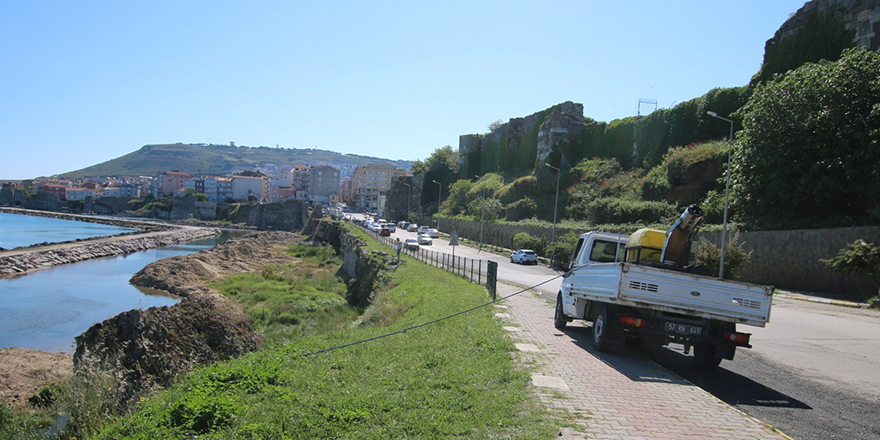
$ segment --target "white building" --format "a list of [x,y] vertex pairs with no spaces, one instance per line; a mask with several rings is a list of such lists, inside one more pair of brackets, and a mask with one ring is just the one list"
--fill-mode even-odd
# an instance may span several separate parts
[[233,199],[240,201],[246,201],[250,200],[257,201],[267,201],[268,189],[267,181],[261,177],[252,177],[248,176],[234,175],[232,179],[232,185]]

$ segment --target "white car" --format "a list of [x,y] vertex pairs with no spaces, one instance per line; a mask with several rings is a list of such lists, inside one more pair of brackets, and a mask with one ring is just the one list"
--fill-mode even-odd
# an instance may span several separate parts
[[419,234],[417,240],[418,244],[423,245],[432,245],[433,240],[432,239],[429,235],[425,234]]
[[388,222],[390,223],[386,223],[385,226],[386,227],[390,230],[391,233],[396,233],[396,226],[394,223]]
[[537,265],[537,254],[533,250],[525,249],[519,249],[510,255],[510,263],[528,264]]
[[427,232],[428,235],[432,238],[439,238],[439,231],[436,229],[429,229]]
[[430,231],[430,227],[426,226],[419,226],[417,232],[420,234],[424,234],[428,232],[429,229]]
[[417,224],[413,223],[411,224],[409,224],[406,229],[409,232],[415,232],[417,231],[419,227]]

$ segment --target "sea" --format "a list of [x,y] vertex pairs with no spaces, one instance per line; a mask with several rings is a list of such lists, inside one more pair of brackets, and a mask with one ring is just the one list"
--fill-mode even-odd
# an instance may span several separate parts
[[[45,269],[17,277],[0,279],[0,347],[18,347],[55,352],[71,352],[75,351],[74,338],[95,324],[127,310],[174,304],[180,300],[154,290],[137,288],[128,283],[131,276],[150,263],[160,259],[189,254],[210,248],[245,231],[224,231],[221,236],[121,256],[89,260]],[[110,226],[21,215],[0,213],[0,246],[8,249],[37,243],[63,241],[125,232],[129,229]],[[45,222],[34,220],[53,220]]]

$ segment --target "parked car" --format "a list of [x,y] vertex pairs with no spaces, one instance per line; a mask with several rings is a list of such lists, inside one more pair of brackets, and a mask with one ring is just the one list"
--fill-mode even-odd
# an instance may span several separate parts
[[418,250],[419,248],[419,243],[417,239],[416,239],[409,238],[404,241],[404,247],[409,250]]
[[419,234],[417,240],[418,244],[423,245],[432,245],[433,241],[431,237],[429,235],[425,234]]
[[526,264],[530,264],[537,265],[537,257],[536,253],[532,250],[526,249],[519,249],[510,255],[510,262],[513,263]]
[[439,238],[439,231],[436,229],[429,229],[427,232],[428,235],[432,238]]
[[391,234],[391,233],[390,229],[386,227],[382,227],[379,231],[379,235],[382,236],[390,236]]
[[409,232],[415,232],[417,231],[419,227],[417,224],[413,223],[412,223],[408,225],[406,229]]

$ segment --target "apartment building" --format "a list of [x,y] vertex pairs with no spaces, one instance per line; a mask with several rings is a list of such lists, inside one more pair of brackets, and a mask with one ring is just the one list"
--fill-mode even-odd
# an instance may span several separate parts
[[352,178],[352,202],[355,206],[366,209],[375,210],[379,208],[379,199],[380,193],[388,190],[391,186],[392,178],[396,176],[406,176],[406,171],[390,163],[384,162],[375,162],[365,166],[356,168]]
[[340,174],[339,170],[329,166],[316,166],[311,168],[308,193],[310,199],[314,202],[328,203],[330,194],[339,194]]

